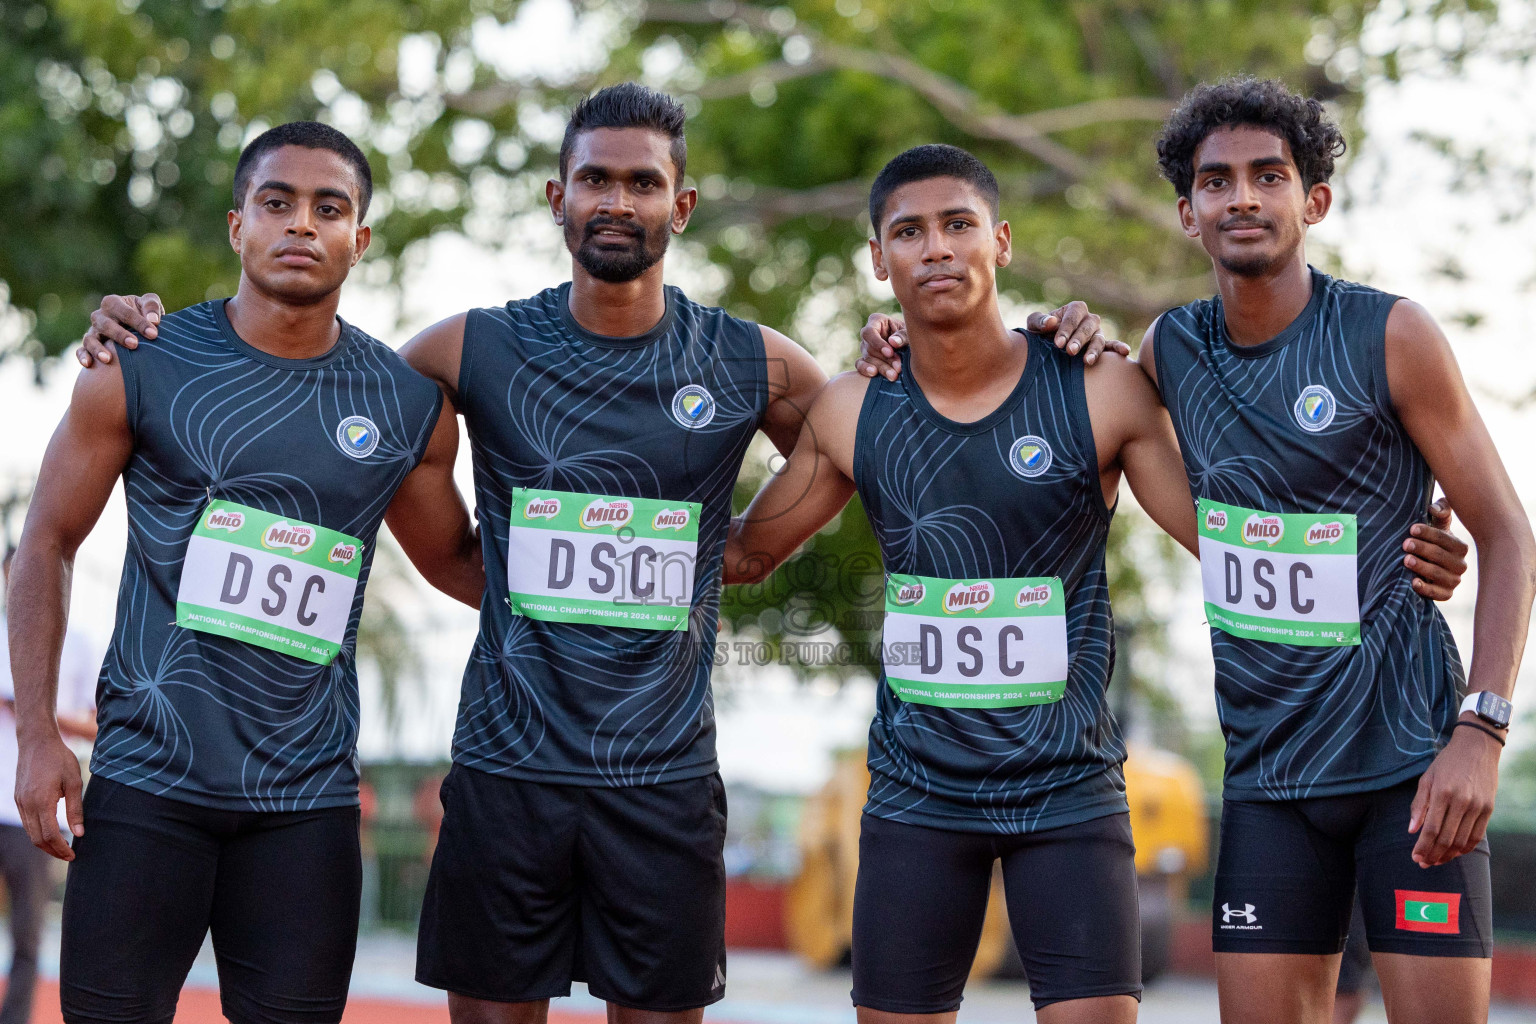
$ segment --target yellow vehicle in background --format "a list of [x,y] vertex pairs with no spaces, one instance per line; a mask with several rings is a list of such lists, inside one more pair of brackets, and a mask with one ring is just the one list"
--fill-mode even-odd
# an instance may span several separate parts
[[[1142,920],[1143,979],[1149,982],[1167,967],[1175,908],[1183,902],[1188,879],[1205,871],[1208,855],[1208,827],[1203,789],[1193,764],[1168,751],[1132,745],[1124,768],[1135,844]],[[825,787],[806,801],[800,836],[801,870],[788,891],[785,922],[790,948],[816,967],[829,968],[844,961],[850,949],[860,818],[869,784],[863,748],[842,752]],[[987,914],[971,977],[1019,976],[1021,970],[1008,925],[999,868],[995,868]]]

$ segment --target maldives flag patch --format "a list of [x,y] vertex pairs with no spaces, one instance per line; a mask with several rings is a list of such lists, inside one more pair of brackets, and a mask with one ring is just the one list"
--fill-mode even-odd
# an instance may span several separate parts
[[1396,929],[1414,932],[1445,934],[1459,934],[1459,906],[1461,894],[1404,890],[1395,890],[1396,902]]

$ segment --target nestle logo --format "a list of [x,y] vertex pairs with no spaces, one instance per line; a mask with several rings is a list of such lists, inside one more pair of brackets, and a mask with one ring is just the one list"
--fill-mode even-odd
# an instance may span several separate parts
[[945,594],[944,609],[947,613],[953,614],[969,610],[978,613],[990,605],[994,596],[994,588],[990,582],[983,581],[973,584],[958,583]]
[[628,524],[633,516],[633,503],[625,498],[609,502],[602,499],[597,499],[588,504],[582,512],[580,524],[583,528],[590,529],[608,527],[616,530]]
[[246,518],[242,512],[229,510],[221,510],[210,513],[205,520],[205,526],[210,529],[224,530],[230,532],[236,532],[243,527]]
[[284,548],[301,555],[312,546],[315,540],[315,530],[307,525],[289,523],[282,519],[268,527],[262,538],[263,546],[270,549]]
[[1272,515],[1262,516],[1256,514],[1249,517],[1243,527],[1243,541],[1251,545],[1263,543],[1271,548],[1282,539],[1284,532],[1284,524],[1279,516]]
[[1304,543],[1309,546],[1337,543],[1342,537],[1343,531],[1343,523],[1336,521],[1331,522],[1314,524],[1308,528],[1304,537]]
[[680,530],[686,527],[691,519],[690,509],[669,510],[664,508],[656,513],[653,519],[653,528],[659,530],[663,529]]
[[1039,586],[1022,588],[1016,595],[1015,604],[1018,608],[1025,608],[1044,604],[1049,601],[1052,595],[1052,588],[1048,585],[1037,585]]
[[534,499],[525,506],[524,515],[525,519],[548,519],[558,515],[561,509],[561,503],[559,499],[553,498]]

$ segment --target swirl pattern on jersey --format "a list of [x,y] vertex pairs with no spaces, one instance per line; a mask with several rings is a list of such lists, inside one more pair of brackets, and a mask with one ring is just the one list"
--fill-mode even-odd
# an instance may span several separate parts
[[[1449,734],[1465,677],[1450,630],[1433,602],[1414,593],[1400,547],[1412,523],[1423,522],[1434,482],[1428,467],[1394,412],[1385,372],[1385,323],[1396,297],[1314,271],[1310,304],[1283,333],[1259,345],[1241,349],[1228,339],[1219,296],[1164,313],[1157,326],[1155,353],[1159,384],[1177,434],[1192,493],[1218,502],[1278,513],[1336,512],[1357,515],[1361,645],[1335,648],[1296,646],[1236,637],[1212,627],[1218,708],[1226,737],[1226,796],[1235,799],[1283,800],[1383,789],[1421,773]],[[1328,401],[1313,421],[1304,421],[1305,398],[1326,392]]]
[[[657,783],[706,775],[716,769],[711,677],[717,626],[721,566],[734,486],[743,457],[768,405],[765,358],[760,328],[693,302],[675,288],[666,288],[667,312],[656,329],[636,338],[607,338],[586,332],[569,314],[567,284],[499,308],[472,311],[467,319],[458,398],[470,432],[487,581],[480,630],[465,673],[454,744],[455,761],[478,770],[562,784],[617,786]],[[694,590],[688,631],[668,632],[533,620],[512,614],[506,600],[510,499],[514,486],[701,503]],[[673,410],[680,392],[694,396],[707,394],[710,413],[686,425]]]
[[[220,301],[201,304],[164,318],[156,341],[120,353],[135,449],[124,474],[129,534],[114,631],[98,688],[99,734],[92,753],[92,773],[163,796],[225,809],[281,811],[357,804],[358,701],[354,645],[374,543],[385,509],[402,480],[418,464],[442,402],[439,391],[386,346],[343,323],[339,343],[319,358],[282,360],[252,348],[234,334]],[[211,499],[224,499],[350,534],[364,541],[363,563],[341,654],[324,666],[220,636],[174,625],[184,553],[199,517]],[[363,459],[343,451],[336,435],[343,419],[365,416],[377,427],[378,445]]]
[[[948,578],[1060,576],[1066,591],[1069,668],[1065,696],[1057,703],[998,709],[940,707],[902,701],[890,688],[882,671],[869,742],[870,791],[865,811],[873,816],[952,830],[1021,833],[1059,827],[1127,810],[1122,771],[1125,745],[1105,699],[1114,657],[1114,638],[1105,567],[1105,545],[1112,513],[1104,504],[1080,364],[1035,335],[1027,334],[1030,349],[1020,383],[1000,408],[976,423],[960,424],[943,418],[928,404],[910,371],[893,383],[877,376],[869,384],[857,427],[855,481],[882,552],[886,572]],[[1043,469],[1013,467],[1015,444],[1024,437],[1043,450]]]

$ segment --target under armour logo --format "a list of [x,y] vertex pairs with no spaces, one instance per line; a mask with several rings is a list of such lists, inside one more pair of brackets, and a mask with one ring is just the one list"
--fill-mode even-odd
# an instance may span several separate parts
[[1245,903],[1243,910],[1233,910],[1228,903],[1222,903],[1223,923],[1230,923],[1234,917],[1241,918],[1250,925],[1256,921],[1256,916],[1253,912],[1256,907],[1250,903]]

